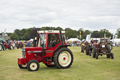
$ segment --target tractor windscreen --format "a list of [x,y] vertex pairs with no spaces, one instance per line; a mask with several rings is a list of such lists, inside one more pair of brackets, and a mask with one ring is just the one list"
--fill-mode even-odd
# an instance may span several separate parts
[[39,34],[39,35],[38,47],[44,47],[45,49],[46,45],[46,34]]

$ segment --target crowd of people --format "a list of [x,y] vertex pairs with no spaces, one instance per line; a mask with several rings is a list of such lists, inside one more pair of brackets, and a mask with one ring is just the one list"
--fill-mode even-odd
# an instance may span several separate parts
[[2,50],[9,49],[13,49],[17,48],[18,49],[24,47],[29,47],[33,46],[33,41],[19,41],[13,40],[15,41],[9,40],[5,41],[3,40],[1,41],[0,42],[0,52]]

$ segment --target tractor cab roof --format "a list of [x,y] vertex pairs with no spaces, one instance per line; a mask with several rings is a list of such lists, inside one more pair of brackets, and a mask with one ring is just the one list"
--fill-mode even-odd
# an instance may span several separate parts
[[[59,30],[39,30],[41,31],[37,31],[37,33],[59,33]],[[63,33],[65,33],[65,31],[60,31]]]

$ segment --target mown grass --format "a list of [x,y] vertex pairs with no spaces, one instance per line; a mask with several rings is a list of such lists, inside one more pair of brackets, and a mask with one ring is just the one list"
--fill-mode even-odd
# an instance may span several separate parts
[[38,71],[31,72],[26,69],[20,69],[18,66],[17,62],[17,58],[22,56],[21,49],[9,50],[4,51],[0,51],[0,80],[120,80],[120,47],[114,47],[112,51],[114,54],[114,59],[106,58],[106,56],[105,55],[101,56],[98,57],[98,60],[89,56],[85,55],[85,53],[81,53],[80,51],[80,47],[69,47],[73,53],[74,57],[74,61],[71,67],[67,69],[56,69],[55,67],[51,68],[47,67],[42,63],[40,63],[40,67]]

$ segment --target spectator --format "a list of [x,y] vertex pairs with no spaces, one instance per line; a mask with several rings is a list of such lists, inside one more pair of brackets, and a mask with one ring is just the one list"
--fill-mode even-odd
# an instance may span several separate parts
[[28,40],[28,47],[30,47],[30,42]]

